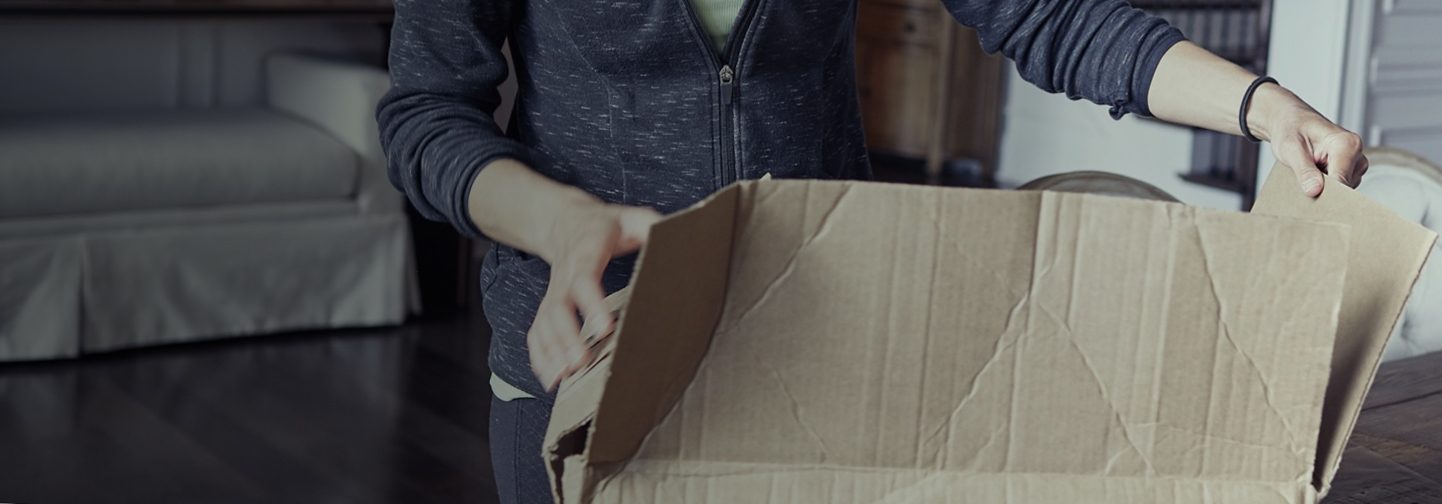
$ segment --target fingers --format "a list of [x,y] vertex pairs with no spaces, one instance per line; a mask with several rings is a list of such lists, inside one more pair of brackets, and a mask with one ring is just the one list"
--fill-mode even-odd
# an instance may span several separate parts
[[[601,281],[604,270],[613,257],[635,251],[645,243],[650,227],[662,217],[654,210],[632,207],[611,207],[602,211],[575,215],[566,239],[547,259],[551,267],[550,283],[527,336],[533,371],[547,390],[552,390],[569,375],[590,364],[593,357],[588,338],[609,333],[615,324],[613,314],[607,306]],[[586,321],[584,326],[578,322],[578,312]],[[581,333],[583,326],[587,333]]]
[[560,382],[576,370],[588,363],[591,357],[590,351],[578,336],[580,328],[574,314],[575,310],[569,303],[558,301],[548,294],[548,298],[542,302],[527,338],[532,368],[541,384],[549,391],[553,391]]
[[599,254],[576,254],[573,262],[553,266],[552,276],[547,293],[539,307],[527,342],[532,348],[532,366],[538,378],[548,391],[554,390],[566,377],[589,363],[592,357],[586,338],[591,335],[582,333],[577,317],[578,310],[588,320],[588,324],[607,332],[612,327],[611,313],[606,307],[600,279],[608,258]]
[[601,285],[602,275],[611,258],[618,254],[617,249],[623,239],[618,236],[625,231],[618,224],[610,241],[616,244],[609,244],[597,249],[600,253],[584,253],[576,255],[576,262],[557,271],[560,275],[553,277],[552,282],[563,282],[560,287],[579,310],[585,321],[584,327],[589,333],[575,335],[583,346],[589,347],[589,338],[597,334],[604,334],[610,331],[614,322],[612,314],[605,301],[605,293]]
[[1317,164],[1310,147],[1298,138],[1289,138],[1274,145],[1278,160],[1292,170],[1297,178],[1304,194],[1314,198],[1322,193],[1324,185],[1323,175]]
[[577,334],[583,345],[589,346],[589,341],[592,336],[606,333],[610,331],[614,322],[613,317],[604,300],[605,295],[598,281],[592,282],[578,282],[572,288],[572,293],[586,323],[582,326],[588,328],[588,334]]
[[1353,133],[1338,128],[1325,135],[1320,143],[1320,152],[1317,157],[1321,158],[1326,164],[1328,173],[1354,189],[1359,184],[1367,166],[1366,158],[1362,154],[1363,145],[1360,137]]
[[651,226],[662,218],[661,214],[649,208],[634,207],[623,210],[620,216],[621,235],[619,240],[617,254],[623,254],[636,251],[646,242]]

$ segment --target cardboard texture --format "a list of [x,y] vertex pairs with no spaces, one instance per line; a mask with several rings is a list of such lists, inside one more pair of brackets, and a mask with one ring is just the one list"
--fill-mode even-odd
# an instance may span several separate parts
[[1379,366],[1387,340],[1398,320],[1436,237],[1432,231],[1401,218],[1330,177],[1326,179],[1325,197],[1315,200],[1288,190],[1296,182],[1289,169],[1274,169],[1253,209],[1254,213],[1320,220],[1348,224],[1352,230],[1352,243],[1346,276],[1346,285],[1334,349],[1331,377],[1326,394],[1315,482],[1325,493],[1337,471],[1348,438],[1352,432],[1366,395]]
[[774,181],[740,183],[656,225],[640,259],[616,333],[602,341],[597,363],[562,383],[544,449],[558,503],[627,502],[800,503],[1008,502],[1012,503],[1145,502],[1313,503],[1325,491],[1383,347],[1434,237],[1341,187],[1329,186],[1320,201],[1305,200],[1290,181],[1273,180],[1262,196],[1258,214],[1211,211],[1172,204],[1074,194],[954,189],[850,182]]

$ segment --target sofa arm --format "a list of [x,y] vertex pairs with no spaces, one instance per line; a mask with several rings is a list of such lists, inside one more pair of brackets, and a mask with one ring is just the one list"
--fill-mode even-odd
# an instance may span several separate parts
[[269,56],[264,67],[268,106],[273,110],[304,120],[328,132],[359,155],[361,162],[361,173],[357,196],[362,212],[393,211],[403,208],[402,196],[390,186],[374,113],[377,103],[389,88],[389,77],[383,70],[369,66],[302,55],[282,53]]

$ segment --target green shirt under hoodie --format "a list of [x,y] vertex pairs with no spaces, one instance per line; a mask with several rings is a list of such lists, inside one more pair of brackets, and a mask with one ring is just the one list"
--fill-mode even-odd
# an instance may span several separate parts
[[733,26],[744,0],[690,0],[698,19],[707,33],[711,36],[715,50],[719,52],[723,51],[729,33]]

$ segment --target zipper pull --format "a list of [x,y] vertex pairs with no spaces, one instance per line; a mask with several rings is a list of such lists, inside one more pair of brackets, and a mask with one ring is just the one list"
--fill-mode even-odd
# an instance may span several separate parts
[[719,76],[723,103],[728,105],[732,103],[735,94],[734,77],[734,71],[729,65],[725,65],[720,69]]

